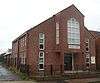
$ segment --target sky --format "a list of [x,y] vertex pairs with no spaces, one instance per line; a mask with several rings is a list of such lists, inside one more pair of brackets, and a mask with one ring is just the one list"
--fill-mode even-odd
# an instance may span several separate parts
[[84,19],[85,25],[89,30],[95,30],[100,31],[100,0],[0,0],[0,53],[4,52],[5,51],[9,48],[12,48],[12,41],[24,32],[38,24],[62,10],[73,4],[85,15],[85,21]]

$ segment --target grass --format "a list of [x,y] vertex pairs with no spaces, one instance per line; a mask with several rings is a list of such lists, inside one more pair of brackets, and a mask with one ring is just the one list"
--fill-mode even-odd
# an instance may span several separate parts
[[20,72],[20,70],[15,69],[17,68],[11,67],[9,69],[12,73],[16,74],[23,80],[29,80],[29,76],[25,73]]

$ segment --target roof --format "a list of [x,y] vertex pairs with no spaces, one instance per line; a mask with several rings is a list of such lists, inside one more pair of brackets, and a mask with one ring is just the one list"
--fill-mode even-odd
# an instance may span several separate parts
[[[57,14],[62,12],[72,7],[74,7],[84,18],[84,16],[74,4],[73,4],[68,7],[57,13]],[[55,13],[55,15],[56,15],[56,14]]]
[[96,37],[100,37],[100,31],[97,31],[89,30],[91,33],[92,34]]
[[18,38],[19,39],[25,35],[26,35],[27,31],[25,32],[18,37],[11,42],[15,42]]
[[96,39],[95,35],[90,32],[90,30],[89,30],[85,27],[84,27],[94,39],[95,37]]
[[29,31],[35,28],[41,24],[47,21],[48,20],[49,20],[54,16],[72,7],[74,7],[84,18],[84,15],[78,10],[74,4],[73,4],[68,7],[55,14],[51,17],[42,22],[37,25],[33,27],[26,31]]
[[3,56],[11,55],[12,51],[12,49],[8,49]]
[[31,28],[25,32],[17,38],[11,42],[14,42],[18,39],[22,37],[24,35],[29,31],[35,28],[41,24],[47,21],[48,20],[49,20],[54,16],[72,7],[74,7],[84,18],[84,15],[76,8],[74,4],[73,4],[68,7],[59,12],[55,14],[51,17],[37,25]]

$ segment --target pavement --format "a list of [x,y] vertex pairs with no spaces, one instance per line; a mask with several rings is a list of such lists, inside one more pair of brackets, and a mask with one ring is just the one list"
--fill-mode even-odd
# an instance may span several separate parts
[[59,83],[57,82],[52,82],[54,81],[49,82],[45,81],[47,82],[40,82],[28,81],[0,81],[0,83]]
[[19,76],[15,74],[14,74],[10,71],[4,67],[0,65],[0,81],[5,80],[21,80]]
[[100,83],[100,80],[100,78],[88,78],[86,79],[74,79],[62,81],[44,81],[40,82],[30,81],[3,81],[5,80],[0,81],[0,83],[94,83],[97,81],[99,81],[99,82],[96,83],[99,83]]
[[65,83],[67,82],[70,83],[87,83],[96,82],[100,83],[100,78],[88,78],[84,79],[76,79],[66,80]]
[[22,81],[20,77],[17,75],[13,73],[6,68],[0,65],[0,83],[89,83],[99,81],[98,83],[100,83],[100,78],[93,78],[79,79],[74,79],[66,80],[62,81],[64,80],[58,81],[44,81],[40,82],[30,81]]

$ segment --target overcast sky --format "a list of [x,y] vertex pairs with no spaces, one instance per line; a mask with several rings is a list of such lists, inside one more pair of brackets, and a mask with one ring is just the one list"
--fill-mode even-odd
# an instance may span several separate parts
[[46,19],[50,17],[61,10],[66,8],[72,4],[74,4],[85,16],[85,26],[89,29],[93,30],[97,30],[100,31],[100,0],[0,0],[0,53],[4,51],[9,48],[11,48],[12,43],[12,39],[13,40],[21,34],[32,27],[38,24]]

